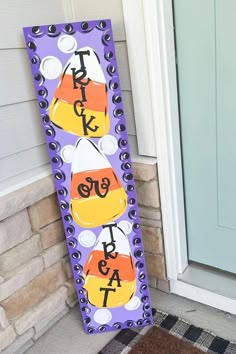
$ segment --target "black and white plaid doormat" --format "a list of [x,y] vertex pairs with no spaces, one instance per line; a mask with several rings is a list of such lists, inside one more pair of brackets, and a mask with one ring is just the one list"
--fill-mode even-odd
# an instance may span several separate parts
[[[194,326],[177,317],[157,310],[154,316],[154,325],[159,327],[182,340],[186,341],[204,352],[222,354],[236,354],[236,343],[234,343],[219,337],[210,332]],[[127,354],[140,340],[148,331],[151,326],[143,328],[134,328],[120,331],[98,354]]]

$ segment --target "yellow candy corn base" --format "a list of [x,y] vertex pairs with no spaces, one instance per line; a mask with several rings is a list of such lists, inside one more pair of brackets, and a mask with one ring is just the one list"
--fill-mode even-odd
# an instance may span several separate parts
[[110,129],[110,122],[109,115],[104,112],[88,110],[89,109],[84,109],[84,114],[86,114],[87,122],[88,122],[92,116],[96,118],[90,123],[91,129],[98,125],[98,129],[94,132],[88,129],[88,135],[85,135],[82,122],[82,117],[77,116],[74,111],[73,105],[54,98],[50,105],[49,112],[50,120],[57,126],[70,133],[75,134],[80,136],[91,137],[100,137],[108,133]]
[[128,303],[136,291],[136,280],[130,281],[121,281],[120,283],[121,287],[117,287],[113,286],[109,287],[107,284],[109,283],[109,279],[101,278],[94,276],[86,276],[84,287],[87,291],[87,296],[90,303],[95,306],[99,308],[103,308],[105,291],[100,291],[100,288],[114,288],[117,290],[114,292],[109,290],[106,307],[112,308],[116,307],[123,306]]
[[125,191],[123,188],[124,187],[111,191],[107,194],[105,198],[100,198],[96,195],[85,199],[71,199],[71,210],[72,216],[74,221],[82,227],[87,228],[93,228],[107,223],[112,221],[116,219],[123,214],[127,206],[127,196]]

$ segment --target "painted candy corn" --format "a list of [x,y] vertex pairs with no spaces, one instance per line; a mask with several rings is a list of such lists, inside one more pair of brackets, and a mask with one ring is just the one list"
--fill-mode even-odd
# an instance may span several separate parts
[[84,266],[84,276],[85,280],[84,287],[86,289],[89,302],[93,305],[100,308],[105,307],[116,307],[123,306],[128,303],[133,296],[136,290],[136,275],[130,248],[127,237],[121,229],[114,224],[104,225],[97,241]]
[[100,137],[108,133],[110,126],[110,122],[108,112],[108,99],[106,81],[96,53],[91,47],[85,47],[76,51],[69,60],[66,65],[58,86],[54,94],[54,97],[50,105],[49,113],[51,121],[57,126],[68,132],[81,136],[90,137]]
[[77,142],[74,153],[71,168],[72,173],[71,178],[71,210],[74,221],[81,226],[87,228],[93,228],[105,224],[114,220],[123,214],[127,206],[127,195],[118,177],[105,156],[93,142],[84,138],[80,138]]

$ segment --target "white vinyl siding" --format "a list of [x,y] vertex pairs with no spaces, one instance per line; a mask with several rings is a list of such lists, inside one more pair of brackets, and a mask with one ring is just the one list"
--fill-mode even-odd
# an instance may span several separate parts
[[42,131],[40,118],[36,101],[30,67],[25,47],[22,27],[35,25],[98,19],[103,18],[108,18],[112,20],[119,71],[131,151],[133,155],[138,155],[135,121],[127,51],[121,0],[101,0],[97,1],[91,0],[49,0],[32,1],[28,0],[1,0],[0,5],[0,29],[1,33],[0,40],[0,114],[0,192],[10,188],[15,190],[14,186],[26,184],[29,179],[35,179],[39,176],[50,173],[46,148]]

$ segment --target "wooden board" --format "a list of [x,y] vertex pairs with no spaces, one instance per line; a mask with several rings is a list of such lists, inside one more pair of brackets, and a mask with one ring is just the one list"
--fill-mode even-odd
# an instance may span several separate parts
[[128,136],[120,82],[110,19],[100,20],[50,26],[30,27],[24,28],[26,42],[38,104],[50,160],[69,253],[70,260],[82,315],[85,332],[90,334],[148,325],[153,322],[150,302],[141,231]]

